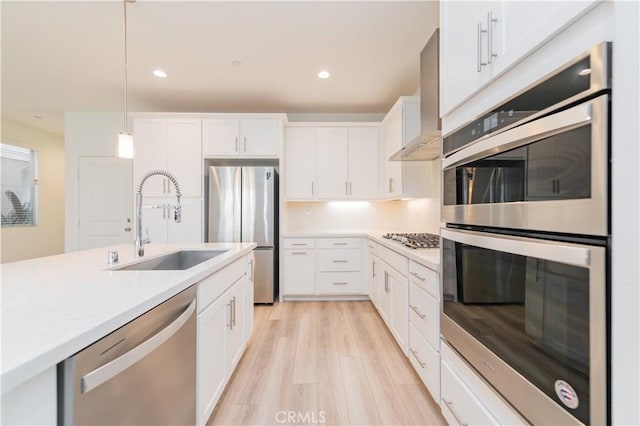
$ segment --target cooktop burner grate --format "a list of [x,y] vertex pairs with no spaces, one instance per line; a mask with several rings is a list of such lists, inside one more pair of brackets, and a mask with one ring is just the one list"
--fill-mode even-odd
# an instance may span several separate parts
[[383,238],[394,240],[400,242],[406,246],[414,249],[421,248],[439,248],[440,237],[437,235],[425,233],[390,233],[383,235]]

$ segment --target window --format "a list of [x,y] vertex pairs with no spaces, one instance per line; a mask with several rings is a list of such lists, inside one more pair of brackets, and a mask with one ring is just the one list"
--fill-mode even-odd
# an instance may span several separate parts
[[38,157],[36,151],[11,145],[0,143],[1,175],[1,219],[2,227],[33,225],[37,225],[38,186],[37,163]]

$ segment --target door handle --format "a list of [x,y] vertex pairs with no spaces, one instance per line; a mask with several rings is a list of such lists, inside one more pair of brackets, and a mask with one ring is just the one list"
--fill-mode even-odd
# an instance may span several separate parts
[[314,183],[312,180],[311,185],[311,195],[313,198],[314,194]]
[[235,139],[235,152],[238,152],[239,150],[238,140],[238,136],[236,136]]
[[250,276],[249,278],[251,282],[253,282],[254,272],[254,263],[253,259],[251,259],[249,260],[250,268]]
[[348,260],[333,260],[332,263],[348,263]]
[[124,231],[129,232],[131,232],[131,227],[128,226],[124,228]]
[[489,11],[487,15],[487,36],[488,58],[488,63],[491,64],[493,59],[499,56],[495,53],[493,53],[493,29],[492,31],[493,26],[498,20],[492,16],[492,11]]
[[81,393],[85,394],[116,376],[148,355],[179,331],[194,313],[196,305],[195,298],[184,311],[170,324],[158,333],[119,357],[83,376],[81,380]]
[[345,195],[346,195],[350,194],[348,192],[348,182],[345,182]]
[[451,401],[447,401],[443,396],[442,400],[445,404],[460,426],[468,426],[468,423],[463,422],[458,416],[454,409],[453,408],[453,402]]
[[232,301],[231,299],[227,305],[226,305],[229,309],[229,321],[227,325],[231,331],[232,329],[233,331],[233,314]]
[[482,68],[482,67],[487,65],[487,63],[483,62],[482,61],[482,34],[487,32],[487,30],[483,30],[482,27],[482,23],[478,23],[477,38],[477,72],[481,72]]
[[425,368],[426,364],[426,363],[420,360],[417,355],[418,353],[416,350],[410,349],[410,351],[413,355],[416,360],[420,366],[421,368]]
[[346,282],[333,282],[333,285],[348,285],[348,283]]
[[244,137],[244,149],[243,149],[245,153],[247,150],[247,139],[245,135]]
[[418,273],[412,272],[411,271],[411,275],[412,275],[422,281],[424,281],[427,279],[424,277],[422,277],[417,274]]
[[421,314],[418,310],[417,306],[409,304],[410,308],[422,319],[424,319],[426,318],[426,314]]
[[290,254],[295,255],[305,255],[308,253],[306,252],[293,252]]

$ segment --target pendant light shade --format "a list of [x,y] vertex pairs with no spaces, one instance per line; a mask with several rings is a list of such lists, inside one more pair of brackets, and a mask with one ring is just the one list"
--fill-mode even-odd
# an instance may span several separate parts
[[122,158],[131,159],[134,157],[133,137],[130,133],[120,132],[118,139],[118,157]]
[[132,159],[134,155],[133,137],[128,131],[127,102],[127,23],[127,2],[135,2],[135,0],[123,0],[124,12],[124,55],[124,132],[119,133],[118,142],[118,157],[123,158]]

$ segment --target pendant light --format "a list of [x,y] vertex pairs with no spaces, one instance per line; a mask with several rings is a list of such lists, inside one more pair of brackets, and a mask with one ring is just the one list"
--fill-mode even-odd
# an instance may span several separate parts
[[127,3],[129,2],[133,3],[136,0],[123,0],[124,10],[124,132],[119,133],[118,144],[118,157],[132,159],[134,155],[133,138],[131,134],[128,131],[127,102]]

